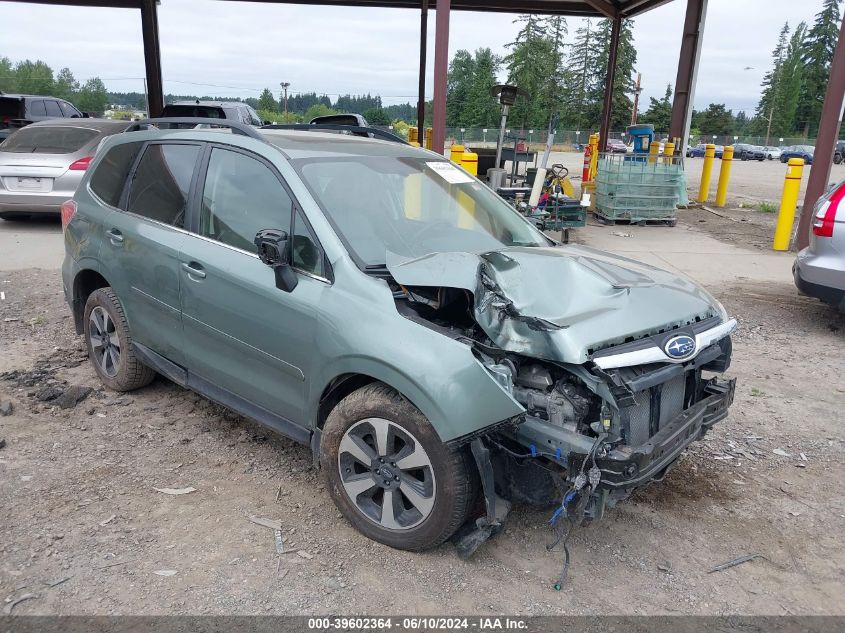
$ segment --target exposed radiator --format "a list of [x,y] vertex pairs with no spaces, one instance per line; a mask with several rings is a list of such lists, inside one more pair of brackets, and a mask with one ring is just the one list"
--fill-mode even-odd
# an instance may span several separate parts
[[[627,441],[629,445],[637,446],[643,444],[666,423],[672,420],[683,411],[686,382],[686,377],[681,375],[653,388],[636,393],[637,404],[633,406],[623,410],[627,417]],[[655,393],[660,393],[657,399]]]

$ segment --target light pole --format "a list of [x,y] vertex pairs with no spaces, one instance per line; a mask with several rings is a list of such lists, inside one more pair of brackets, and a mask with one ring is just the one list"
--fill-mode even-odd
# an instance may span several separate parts
[[529,140],[529,146],[530,146],[533,140],[533,135],[534,131],[535,130],[531,129],[529,131],[529,137],[528,142]]
[[291,85],[290,82],[281,82],[280,85],[284,91],[284,114],[287,118],[288,108],[288,89]]
[[461,144],[464,144],[464,138],[465,128],[460,128],[461,136]]
[[484,128],[482,129],[483,135],[483,141],[486,145],[486,135],[488,131],[488,128]]

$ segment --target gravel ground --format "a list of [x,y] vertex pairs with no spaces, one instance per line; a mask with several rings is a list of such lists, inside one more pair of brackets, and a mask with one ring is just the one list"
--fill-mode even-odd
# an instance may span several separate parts
[[[311,452],[161,378],[140,391],[119,395],[100,386],[73,329],[57,270],[30,269],[0,274],[0,402],[11,401],[12,414],[0,417],[0,502],[0,593],[8,602],[33,594],[13,607],[16,614],[305,614],[350,613],[679,614],[845,614],[845,577],[843,467],[843,318],[820,303],[796,295],[791,284],[721,287],[713,290],[740,323],[730,375],[738,378],[737,397],[729,418],[687,452],[663,482],[650,485],[591,528],[577,530],[569,540],[573,561],[569,580],[560,593],[551,588],[563,562],[561,551],[547,552],[549,512],[517,507],[508,519],[506,531],[484,546],[470,562],[460,562],[449,543],[423,555],[396,551],[364,539],[340,517],[311,461]],[[249,521],[252,516],[279,522],[288,553],[277,555],[273,530]],[[721,572],[708,573],[714,566],[749,553],[763,557]],[[187,487],[197,490],[177,497],[154,489]]]

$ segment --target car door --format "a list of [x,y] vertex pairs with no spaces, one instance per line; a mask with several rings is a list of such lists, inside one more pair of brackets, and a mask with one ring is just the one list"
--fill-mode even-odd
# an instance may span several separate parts
[[[236,405],[256,406],[284,419],[282,424],[309,425],[304,410],[305,392],[318,335],[318,308],[322,294],[330,288],[322,251],[278,172],[263,158],[231,147],[212,145],[207,151],[197,197],[198,205],[192,223],[192,234],[184,240],[180,254],[183,322],[189,383],[193,380],[199,389],[207,392],[222,389],[226,398],[237,398]],[[293,233],[293,263],[300,280],[291,293],[276,288],[274,271],[259,260],[253,239],[259,230],[271,228]],[[292,228],[294,214],[299,219]]]
[[136,158],[120,203],[120,209],[112,211],[105,219],[105,238],[101,251],[104,268],[115,273],[110,280],[122,303],[135,341],[144,345],[177,364],[184,364],[180,307],[180,269],[179,252],[186,235],[185,220],[202,145],[195,143],[169,142],[150,142],[143,145]]

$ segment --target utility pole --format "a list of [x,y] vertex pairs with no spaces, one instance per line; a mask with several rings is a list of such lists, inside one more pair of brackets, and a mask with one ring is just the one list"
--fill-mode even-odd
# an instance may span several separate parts
[[288,89],[291,85],[290,82],[281,82],[280,84],[284,91],[284,114],[287,118],[288,110]]
[[641,87],[641,74],[637,72],[637,78],[634,92],[633,111],[632,109],[631,125],[636,125],[638,116],[638,110],[639,96],[642,90]]
[[765,145],[768,147],[770,134],[771,130],[771,125],[773,116],[774,104],[772,104],[769,115],[767,129]]

